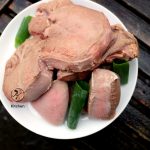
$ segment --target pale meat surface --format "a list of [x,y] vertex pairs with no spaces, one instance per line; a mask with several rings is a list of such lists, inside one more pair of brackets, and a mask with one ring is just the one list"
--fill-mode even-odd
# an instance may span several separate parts
[[103,13],[84,7],[77,5],[65,0],[59,1],[50,2],[46,5],[47,4],[42,4],[37,11],[37,15],[32,20],[29,26],[29,30],[32,35],[36,36],[40,36],[41,38],[46,40],[45,45],[42,50],[42,56],[48,65],[53,68],[75,72],[80,72],[88,70],[91,70],[97,66],[98,66],[104,53],[105,53],[108,46],[111,40],[111,28],[109,23],[107,19]]
[[115,114],[116,108],[119,102],[120,98],[120,83],[119,78],[114,72],[104,69],[97,69],[92,72],[92,75],[90,83],[90,88],[88,104],[88,111],[89,117],[93,118],[102,119],[111,119]]
[[[40,52],[40,48],[42,44],[42,41],[38,38],[33,38],[25,41],[25,43],[17,49],[15,53],[8,61],[6,65],[5,75],[4,79],[3,90],[8,99],[12,101],[31,101],[36,99],[49,89],[51,85],[52,77],[52,71],[48,70],[45,64],[41,61],[39,56]],[[24,92],[19,95],[19,93],[15,95],[15,91],[19,89],[20,89]]]
[[[14,54],[8,61],[6,65],[3,86],[3,90],[7,98],[12,101],[31,101],[35,100],[43,94],[50,88],[53,76],[53,69],[58,69],[58,79],[64,80],[66,81],[84,79],[88,76],[87,72],[92,72],[96,68],[103,62],[111,62],[115,59],[118,58],[130,60],[138,56],[138,45],[136,40],[133,35],[116,26],[111,27],[106,16],[102,13],[88,8],[73,4],[70,0],[56,0],[41,4],[38,8],[35,16],[31,21],[29,25],[29,30],[32,36],[32,37],[28,39],[18,48]],[[20,88],[23,92],[17,97],[18,93]]]
[[112,35],[113,37],[109,47],[106,53],[103,57],[104,62],[108,62],[109,63],[113,61],[114,59],[118,59],[131,60],[139,56],[139,48],[138,43],[135,37],[129,32],[124,30],[122,26],[117,24],[112,26],[111,27],[113,32]]
[[57,80],[55,81],[54,81],[50,90],[37,100],[31,103],[32,105],[45,120],[52,124],[56,125],[60,125],[64,123],[65,118],[67,111],[69,99],[69,92],[67,83],[62,81]]
[[[91,70],[97,66],[98,66],[101,60],[102,56],[105,51],[111,40],[111,28],[107,19],[104,14],[97,11],[80,6],[74,4],[67,0],[56,1],[50,2],[46,4],[41,4],[37,10],[37,15],[31,21],[29,27],[30,33],[34,36],[30,39],[27,39],[16,51],[14,55],[10,58],[6,65],[3,88],[5,94],[9,100],[22,101],[31,101],[36,99],[44,93],[50,88],[52,77],[52,72],[54,68],[61,70],[65,70],[73,72],[82,72],[87,70]],[[12,90],[14,95],[18,95],[18,88],[24,91],[21,97],[16,97],[12,98]]]

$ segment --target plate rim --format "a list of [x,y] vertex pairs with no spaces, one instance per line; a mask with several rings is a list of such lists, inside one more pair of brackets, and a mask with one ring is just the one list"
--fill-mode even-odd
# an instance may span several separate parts
[[[34,129],[34,131],[28,127],[22,124],[21,121],[20,121],[13,115],[12,114],[5,104],[2,99],[3,99],[0,92],[0,100],[2,104],[6,110],[11,116],[13,118],[22,126],[32,132],[45,137],[56,139],[75,139],[85,137],[96,133],[104,129],[105,128],[117,119],[120,115],[126,108],[131,99],[132,96],[135,89],[136,83],[137,83],[138,71],[138,58],[133,59],[135,60],[136,67],[136,71],[135,76],[136,74],[136,80],[134,80],[134,86],[135,84],[133,91],[131,92],[131,96],[127,104],[123,110],[122,108],[122,111],[116,116],[111,120],[110,121],[110,122],[101,129],[96,131],[97,132],[93,132],[89,134],[89,133],[83,135],[79,135],[74,137],[68,137],[64,138],[60,137],[61,138],[57,137],[51,137],[46,135],[40,134],[41,133],[35,131]],[[9,24],[7,25],[2,34],[0,40],[0,44],[4,39],[2,38],[6,36],[4,36],[7,32],[8,28],[10,28],[10,27],[13,23],[14,22],[16,21],[17,17],[21,16],[24,12],[33,7],[35,7],[41,3],[48,1],[49,0],[42,0],[44,1],[40,1],[33,4],[27,7],[23,10],[11,20]],[[122,26],[127,30],[127,29],[121,20],[113,13],[108,9],[100,4],[97,3],[90,0],[87,0],[90,2],[95,4],[93,5],[100,5],[104,9],[109,12],[112,16],[116,18],[117,17],[121,23]],[[82,2],[83,4],[85,0],[82,0]],[[73,0],[75,1],[77,0]]]

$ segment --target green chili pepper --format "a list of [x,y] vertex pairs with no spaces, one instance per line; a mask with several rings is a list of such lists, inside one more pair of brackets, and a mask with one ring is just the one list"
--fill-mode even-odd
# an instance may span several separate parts
[[17,33],[15,40],[15,46],[16,48],[22,44],[27,38],[29,38],[30,35],[28,29],[28,25],[32,18],[31,16],[26,16],[28,17],[24,17],[24,18]]
[[77,81],[77,82],[83,90],[89,91],[89,84],[87,82],[81,80]]
[[127,84],[128,83],[129,71],[129,62],[125,60],[115,60],[113,63],[113,71],[118,74],[120,78],[121,84]]
[[85,81],[77,81],[74,86],[73,88],[73,92],[71,98],[71,104],[69,110],[67,121],[67,124],[69,128],[74,129],[75,129],[78,123],[80,115],[82,110],[85,105],[87,99],[89,88],[88,82],[87,84]]

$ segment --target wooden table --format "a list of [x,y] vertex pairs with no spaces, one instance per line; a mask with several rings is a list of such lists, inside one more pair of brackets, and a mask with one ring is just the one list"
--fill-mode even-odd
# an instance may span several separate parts
[[[91,136],[75,140],[69,140],[65,141],[57,140],[50,139],[39,136],[29,131],[23,127],[18,124],[7,112],[0,102],[0,149],[3,150],[17,149],[22,150],[32,148],[39,148],[53,150],[59,150],[63,148],[63,146],[65,150],[98,150],[103,149],[102,147],[114,149],[125,150],[129,149],[133,150],[146,150],[150,149],[150,0],[95,0],[100,4],[104,6],[110,10],[114,13],[121,19],[128,29],[131,32],[135,35],[138,40],[140,48],[139,68],[139,72],[137,85],[135,91],[131,100],[129,104],[125,110],[118,119],[116,119],[113,123],[103,130]],[[0,0],[0,33],[2,33],[7,24],[11,21],[11,19],[23,9],[28,6],[37,1],[38,0]]]

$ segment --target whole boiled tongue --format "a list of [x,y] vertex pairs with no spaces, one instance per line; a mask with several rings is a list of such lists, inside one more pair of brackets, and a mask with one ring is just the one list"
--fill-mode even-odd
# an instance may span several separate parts
[[112,118],[115,114],[116,108],[119,102],[120,98],[120,81],[118,77],[114,72],[104,69],[97,69],[92,72],[92,75],[90,83],[90,90],[88,104],[88,113],[90,118],[104,119],[108,119]]
[[35,100],[48,90],[51,86],[52,74],[53,69],[64,70],[72,72],[81,72],[91,70],[99,65],[103,54],[106,52],[106,48],[110,44],[112,31],[108,20],[103,13],[84,7],[77,5],[73,4],[70,0],[56,0],[41,4],[37,10],[37,13],[35,17],[33,17],[29,26],[29,30],[33,37],[28,39],[18,48],[14,54],[8,61],[6,65],[4,78],[3,89],[6,96],[9,100],[14,101],[20,102],[25,101],[31,101]]

